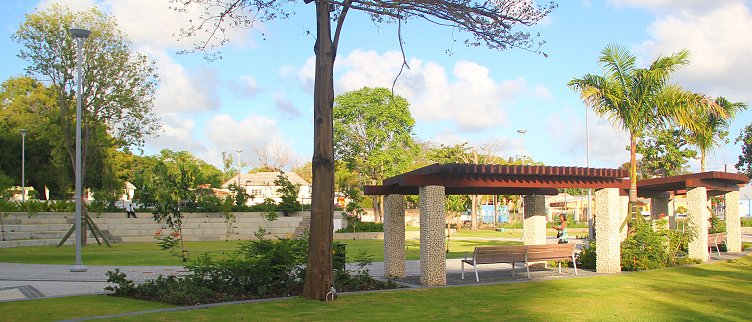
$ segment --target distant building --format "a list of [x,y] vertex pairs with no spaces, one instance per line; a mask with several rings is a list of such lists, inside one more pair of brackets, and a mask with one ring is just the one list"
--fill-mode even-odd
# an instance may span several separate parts
[[[280,187],[274,183],[280,173],[278,172],[256,172],[258,173],[244,174],[236,175],[221,185],[222,189],[228,189],[231,184],[236,184],[245,189],[247,193],[251,196],[247,204],[252,205],[263,203],[266,198],[271,198],[277,202],[281,202],[281,196],[277,191]],[[311,204],[311,184],[294,172],[283,173],[293,185],[299,185],[300,191],[297,200],[302,204]]]

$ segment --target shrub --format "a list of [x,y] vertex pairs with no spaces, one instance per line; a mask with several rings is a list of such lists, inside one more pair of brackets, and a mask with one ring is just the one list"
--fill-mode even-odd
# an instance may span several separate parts
[[752,217],[748,217],[744,218],[741,218],[741,226],[744,227],[752,227]]
[[709,233],[717,233],[726,232],[726,222],[714,215],[712,215],[709,219],[710,224]]
[[578,267],[589,269],[596,269],[596,245],[595,240],[591,240],[581,251],[577,257],[576,260]]
[[652,228],[650,224],[636,224],[634,228],[634,232],[627,237],[622,243],[621,250],[621,260],[622,270],[632,271],[659,268],[665,266],[667,255],[667,250],[664,242],[665,240],[662,235],[655,232]]

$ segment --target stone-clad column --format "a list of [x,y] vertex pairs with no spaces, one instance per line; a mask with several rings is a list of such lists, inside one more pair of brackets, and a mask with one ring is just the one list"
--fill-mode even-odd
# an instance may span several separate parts
[[[656,220],[664,220],[665,222],[663,226],[666,229],[668,229],[669,211],[670,201],[668,193],[664,193],[659,196],[655,196],[651,198],[651,219]],[[661,214],[666,215],[661,219]]]
[[620,200],[618,188],[606,188],[595,191],[596,249],[596,271],[599,273],[613,273],[621,271],[620,247],[621,237],[619,230],[623,221],[622,212],[622,206]]
[[546,245],[546,219],[545,196],[541,195],[526,195],[524,198],[524,209],[523,232],[523,241],[525,245]]
[[626,225],[621,229],[622,225],[627,218],[627,217],[631,215],[629,211],[629,196],[619,196],[619,207],[620,205],[619,211],[620,211],[619,215],[620,219],[619,226],[617,229],[621,228],[619,231],[620,241],[624,241],[627,237],[628,232],[628,228]]
[[727,251],[731,253],[741,252],[741,227],[739,209],[739,191],[733,191],[725,194],[725,216],[727,235],[726,239]]
[[385,196],[384,201],[384,273],[385,277],[406,277],[405,264],[405,198],[401,195],[393,194]]
[[708,221],[709,217],[707,192],[705,187],[690,188],[687,192],[687,198],[688,208],[687,217],[689,222],[688,225],[696,234],[695,238],[688,244],[688,257],[706,261],[709,259],[708,244],[708,231],[709,225]]
[[419,188],[420,230],[420,256],[421,284],[429,286],[439,286],[446,285],[446,257],[444,240],[445,214],[445,188],[442,186],[425,186]]

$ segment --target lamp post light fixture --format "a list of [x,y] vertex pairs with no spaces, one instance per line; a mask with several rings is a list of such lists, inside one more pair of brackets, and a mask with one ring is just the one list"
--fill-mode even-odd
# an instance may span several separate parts
[[26,194],[25,189],[25,138],[27,131],[26,129],[21,129],[20,131],[22,138],[22,176],[21,180],[22,192],[22,202],[25,202],[25,198]]
[[525,163],[525,151],[524,140],[524,136],[527,131],[528,130],[522,129],[517,130],[517,131],[521,136],[522,154],[522,164],[524,167]]
[[70,32],[77,42],[77,87],[76,94],[77,98],[76,115],[76,145],[75,176],[75,208],[76,214],[75,218],[76,242],[76,256],[75,263],[70,269],[71,272],[85,272],[89,269],[82,263],[81,255],[82,231],[82,177],[81,134],[82,112],[82,74],[81,70],[82,60],[82,48],[84,40],[91,34],[91,31],[85,29],[71,28]]

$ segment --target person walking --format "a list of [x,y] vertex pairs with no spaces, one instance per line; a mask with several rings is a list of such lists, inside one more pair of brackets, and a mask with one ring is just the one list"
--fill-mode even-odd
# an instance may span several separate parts
[[136,218],[136,214],[132,203],[131,203],[126,206],[126,210],[127,218],[130,218],[131,216],[134,218]]
[[557,230],[557,234],[558,244],[566,244],[568,243],[567,222],[566,216],[564,213],[560,213],[559,216],[560,223],[556,226],[551,227]]

